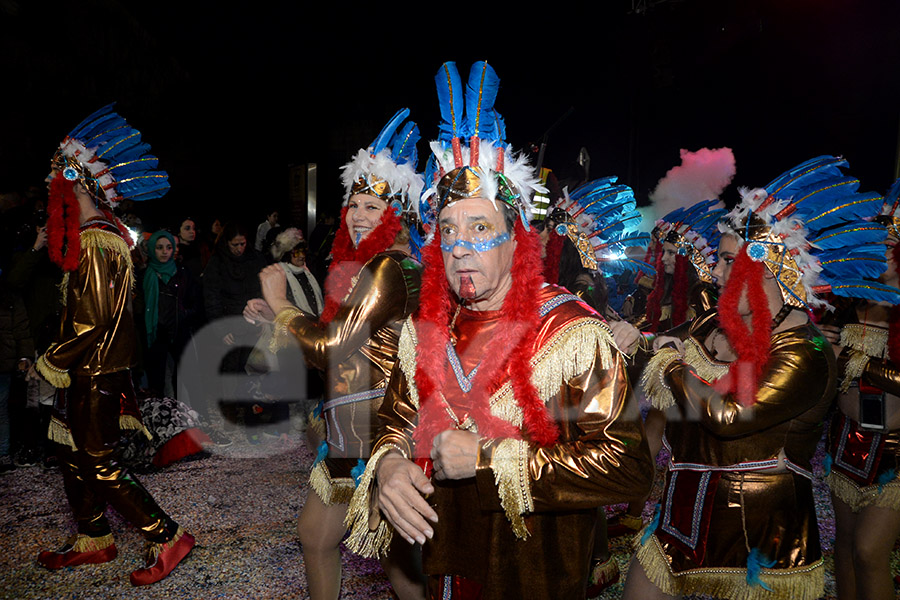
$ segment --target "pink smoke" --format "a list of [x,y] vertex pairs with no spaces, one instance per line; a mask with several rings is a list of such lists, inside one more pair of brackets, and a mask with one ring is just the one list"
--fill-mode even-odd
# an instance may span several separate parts
[[671,168],[658,183],[656,188],[649,196],[658,219],[679,207],[688,207],[700,201],[717,198],[728,185],[736,173],[734,153],[729,147],[715,149],[702,148],[696,152],[680,149],[682,165]]

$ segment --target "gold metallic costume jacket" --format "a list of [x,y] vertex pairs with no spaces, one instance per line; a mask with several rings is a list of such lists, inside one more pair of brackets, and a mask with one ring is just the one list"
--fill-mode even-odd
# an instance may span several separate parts
[[[81,405],[97,401],[97,388],[107,384],[91,383],[88,379],[127,371],[134,365],[137,340],[131,306],[133,274],[129,248],[114,226],[101,219],[88,220],[81,228],[80,237],[81,249],[78,269],[65,275],[61,288],[64,306],[58,342],[37,360],[36,368],[45,379],[57,388],[77,388],[66,393],[58,394],[57,405],[49,428],[49,438],[75,448],[71,429],[86,429],[88,425],[72,422],[78,413],[85,420],[102,418]],[[124,377],[128,389],[119,394],[117,387],[112,393],[121,396],[117,412],[102,415],[111,428],[143,429],[129,378]],[[73,378],[83,379],[79,385],[73,386]]]
[[311,485],[326,504],[348,502],[354,490],[351,470],[359,460],[368,458],[376,430],[376,414],[382,400],[389,376],[397,358],[398,339],[403,322],[418,306],[421,271],[419,263],[398,250],[377,254],[362,267],[351,289],[334,318],[327,326],[322,326],[296,309],[285,309],[276,317],[275,344],[282,347],[291,337],[299,344],[308,366],[326,371],[326,395],[322,413],[326,426],[327,458],[315,465],[311,474]]
[[[644,497],[652,482],[653,468],[638,412],[625,373],[623,358],[614,346],[609,328],[575,297],[552,285],[542,289],[542,325],[534,345],[532,382],[560,430],[559,442],[547,448],[516,439],[480,439],[475,478],[456,481],[434,481],[436,491],[428,500],[439,515],[434,537],[423,546],[424,572],[432,576],[458,575],[481,583],[483,598],[583,598],[588,574],[597,506]],[[381,455],[393,449],[411,459],[416,458],[413,442],[419,399],[414,382],[417,332],[413,318],[403,326],[398,360],[379,414],[383,424],[375,448],[347,514],[351,530],[348,547],[369,557],[385,552],[392,533],[386,519],[369,528],[374,472]],[[507,382],[490,397],[491,413],[522,428],[522,413]],[[480,328],[491,327],[483,314],[462,310],[452,333],[460,336],[466,319],[483,321],[474,327],[473,340]],[[450,404],[462,394],[452,373],[446,379],[444,396]],[[468,341],[459,336],[458,348]]]
[[[822,432],[823,421],[834,399],[836,372],[833,349],[811,322],[772,335],[771,355],[752,406],[742,406],[733,396],[720,394],[712,383],[727,372],[728,364],[715,360],[703,343],[715,329],[715,312],[709,312],[692,322],[685,345],[685,360],[678,360],[676,351],[663,348],[648,364],[641,382],[656,407],[667,410],[666,443],[671,453],[667,484],[661,504],[660,517],[637,547],[637,557],[652,581],[667,594],[704,593],[723,598],[819,598],[823,591],[824,577],[811,482],[811,460]],[[760,571],[760,584],[747,584],[748,546],[774,562]],[[699,535],[689,535],[692,523]]]

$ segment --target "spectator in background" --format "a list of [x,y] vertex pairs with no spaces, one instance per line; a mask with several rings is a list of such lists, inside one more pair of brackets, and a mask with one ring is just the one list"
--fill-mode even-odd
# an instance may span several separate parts
[[197,234],[195,221],[190,217],[185,217],[177,224],[177,228],[173,230],[177,232],[177,252],[175,257],[179,264],[184,266],[197,281],[202,276],[203,265],[200,246],[196,241]]
[[[247,231],[240,224],[230,223],[223,230],[213,254],[203,273],[203,287],[204,305],[207,318],[217,329],[217,334],[222,343],[235,349],[225,357],[222,366],[224,372],[243,373],[251,349],[256,342],[257,329],[239,318],[224,320],[228,317],[240,317],[247,302],[262,295],[258,274],[267,264],[264,258],[253,249],[248,247]],[[223,414],[229,422],[241,421],[241,409],[234,402],[221,402]],[[226,397],[235,398],[238,394],[235,388],[227,388],[222,390]],[[201,416],[208,417],[208,407],[197,406]],[[217,435],[211,434],[214,440],[227,443],[216,439]]]
[[266,219],[258,226],[255,241],[255,249],[259,252],[263,251],[263,245],[266,238],[266,234],[278,223],[279,215],[278,210],[272,210],[266,214]]
[[31,366],[34,355],[34,347],[29,328],[27,314],[21,298],[10,290],[4,281],[0,279],[0,473],[5,473],[15,468],[10,455],[10,422],[9,405],[12,376],[16,371],[25,372]]
[[201,240],[200,245],[201,263],[203,268],[205,269],[215,249],[216,243],[224,228],[223,222],[219,217],[215,217],[209,221],[210,225],[208,230]]
[[159,397],[166,396],[169,380],[166,376],[168,359],[171,355],[173,366],[171,381],[172,397],[177,397],[177,369],[181,355],[196,326],[202,303],[200,289],[189,270],[175,261],[175,239],[168,231],[160,230],[151,235],[148,245],[148,264],[144,272],[137,277],[138,287],[135,303],[138,329],[143,335],[144,365],[147,375],[150,395]]

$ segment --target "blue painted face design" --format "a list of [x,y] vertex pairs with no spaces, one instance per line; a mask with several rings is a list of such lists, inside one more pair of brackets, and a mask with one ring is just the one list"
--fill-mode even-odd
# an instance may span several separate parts
[[441,250],[448,253],[452,252],[455,247],[459,247],[477,252],[486,252],[508,242],[511,238],[509,233],[503,233],[492,238],[474,241],[475,242],[461,239],[457,239],[451,243],[441,242]]

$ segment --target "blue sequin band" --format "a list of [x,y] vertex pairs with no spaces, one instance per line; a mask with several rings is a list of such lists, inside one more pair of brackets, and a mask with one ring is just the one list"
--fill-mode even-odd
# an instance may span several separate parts
[[464,240],[458,239],[452,244],[441,243],[441,250],[445,252],[452,252],[456,246],[476,252],[485,252],[497,247],[511,240],[510,234],[507,232],[488,240],[477,242],[471,242]]

